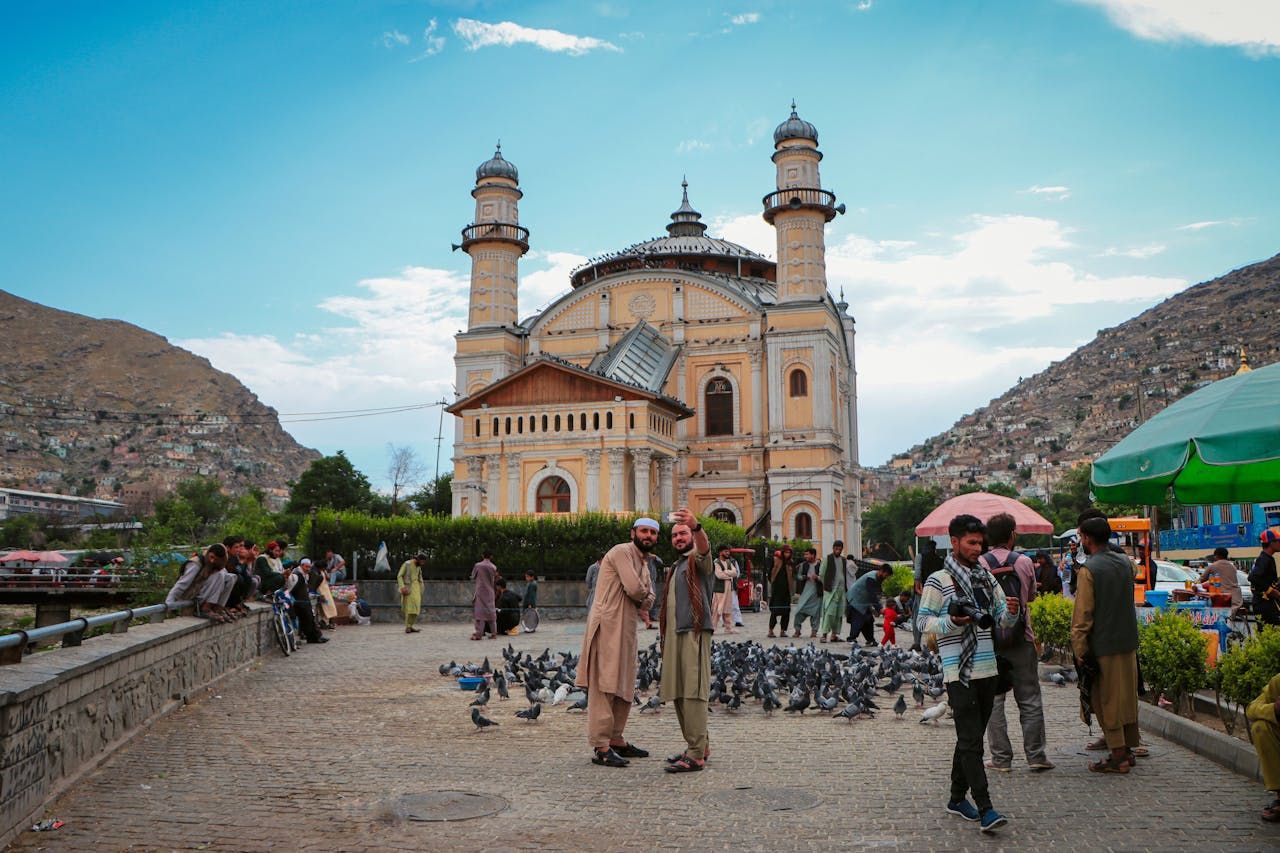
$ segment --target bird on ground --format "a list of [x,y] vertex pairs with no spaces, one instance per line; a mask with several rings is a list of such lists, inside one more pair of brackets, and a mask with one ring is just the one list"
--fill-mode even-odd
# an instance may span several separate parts
[[439,665],[438,671],[441,676],[448,676],[451,670],[457,667],[456,661],[450,661],[449,663]]
[[489,727],[494,726],[498,726],[499,724],[483,716],[476,706],[471,709],[471,720],[476,726],[478,731],[483,731]]
[[530,722],[536,721],[540,715],[542,708],[541,704],[536,703],[529,708],[516,712],[515,716]]
[[1056,685],[1061,687],[1066,685],[1067,681],[1065,677],[1062,673],[1058,672],[1059,673],[1053,673],[1049,676],[1049,680]]
[[584,696],[567,707],[565,711],[576,711],[574,710],[585,711],[587,708],[587,698],[584,694]]
[[509,692],[506,677],[501,673],[495,673],[494,678],[494,683],[501,699],[505,700],[509,698]]
[[640,713],[644,713],[646,711],[652,711],[655,713],[660,713],[660,707],[663,703],[657,695],[654,695],[640,707]]
[[789,713],[798,712],[803,715],[804,710],[810,706],[811,698],[807,689],[801,688],[797,692],[793,692],[790,697],[788,705],[784,710]]
[[865,712],[865,709],[861,703],[855,701],[848,704],[843,710],[832,715],[833,718],[843,718],[852,723],[853,719]]
[[896,716],[896,719],[901,720],[908,707],[904,696],[899,694],[897,701],[894,705],[892,710]]
[[918,709],[924,707],[924,690],[919,681],[913,683],[912,694]]
[[946,711],[948,706],[946,702],[941,702],[929,708],[923,713],[919,723],[923,724],[932,722],[936,727],[938,721]]
[[571,688],[569,684],[565,683],[560,685],[556,690],[548,704],[554,706],[559,704],[564,701]]
[[482,690],[470,704],[473,707],[483,707],[487,705],[490,699],[490,690],[486,687],[483,691]]

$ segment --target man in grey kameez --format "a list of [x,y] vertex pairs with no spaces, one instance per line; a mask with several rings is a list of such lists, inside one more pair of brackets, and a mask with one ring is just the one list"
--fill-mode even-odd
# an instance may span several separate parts
[[662,639],[662,672],[659,695],[663,701],[673,703],[687,748],[683,753],[668,760],[667,772],[686,772],[702,770],[708,753],[708,713],[711,642],[713,627],[712,603],[715,580],[709,540],[694,515],[686,507],[673,512],[675,520],[671,533],[672,547],[681,555],[668,570],[659,621]]

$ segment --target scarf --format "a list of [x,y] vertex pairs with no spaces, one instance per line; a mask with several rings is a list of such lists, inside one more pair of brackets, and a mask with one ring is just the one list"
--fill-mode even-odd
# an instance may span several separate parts
[[[959,680],[962,685],[968,686],[977,644],[977,631],[975,623],[971,622],[963,626],[962,643],[959,665]],[[966,569],[957,562],[952,555],[947,555],[945,566],[951,576],[957,598],[975,602],[970,574],[980,569]]]
[[[685,555],[685,570],[687,590],[693,618],[693,629],[696,639],[700,639],[705,617],[703,596],[701,587],[697,580],[695,549]],[[660,644],[665,645],[668,605],[668,599],[679,594],[678,588],[674,588],[672,596],[665,595],[665,588],[659,615]],[[675,576],[678,563],[673,563],[666,575],[664,583],[669,585]]]

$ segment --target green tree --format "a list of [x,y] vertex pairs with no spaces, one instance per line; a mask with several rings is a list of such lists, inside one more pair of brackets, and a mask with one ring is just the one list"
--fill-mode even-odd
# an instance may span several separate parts
[[152,520],[143,526],[149,532],[154,532],[157,538],[169,542],[179,541],[185,543],[193,543],[202,540],[206,527],[188,501],[175,494],[156,500]]
[[0,526],[0,546],[16,549],[28,549],[43,544],[43,537],[40,529],[41,525],[36,517],[31,515],[18,515],[4,521]]
[[291,498],[286,510],[289,513],[307,513],[314,509],[325,507],[337,510],[365,510],[373,503],[373,495],[368,478],[354,467],[343,451],[339,450],[336,455],[323,457],[313,461],[292,487]]
[[231,503],[231,498],[222,491],[222,484],[217,479],[201,476],[185,480],[178,485],[175,492],[178,497],[186,502],[203,527],[206,535],[220,527],[225,519]]
[[451,488],[452,474],[444,474],[435,478],[416,492],[407,496],[406,500],[418,513],[436,515],[450,515],[452,511],[452,495]]
[[967,483],[958,490],[956,494],[967,494],[980,491],[1012,498],[1017,498],[1018,494],[1017,490],[1011,485],[1000,481],[993,481],[982,485],[973,482]]
[[228,533],[244,536],[251,541],[264,546],[267,541],[274,537],[278,527],[275,516],[266,509],[261,491],[251,490],[233,501],[223,526]]
[[942,500],[941,492],[935,487],[905,487],[897,490],[887,501],[872,505],[863,512],[864,539],[869,543],[884,542],[889,544],[904,557],[913,551],[915,536],[914,529]]

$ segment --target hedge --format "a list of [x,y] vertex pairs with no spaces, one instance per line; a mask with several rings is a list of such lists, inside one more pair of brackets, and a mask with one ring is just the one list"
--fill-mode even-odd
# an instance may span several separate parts
[[893,565],[893,572],[890,577],[886,579],[882,585],[882,592],[887,597],[894,597],[904,591],[914,593],[914,568],[910,563]]
[[[612,546],[630,539],[630,527],[637,515],[617,516],[599,513],[560,515],[491,517],[456,517],[423,515],[378,517],[355,512],[320,510],[304,523],[299,535],[308,553],[314,557],[331,548],[348,559],[357,558],[359,577],[370,578],[379,542],[386,542],[392,572],[415,552],[424,552],[428,558],[426,574],[431,579],[459,580],[468,578],[471,568],[485,550],[492,550],[494,562],[506,577],[517,577],[532,568],[538,577],[551,580],[582,579],[588,566]],[[724,543],[734,547],[749,547],[743,528],[707,517],[699,519],[715,549]],[[766,570],[765,552],[781,544],[757,538],[749,544],[756,552],[753,561],[757,581]],[[669,542],[669,525],[664,524],[655,553],[668,565],[676,556]],[[798,553],[809,543],[792,544]]]
[[1233,644],[1219,660],[1218,666],[1211,676],[1216,692],[1218,710],[1227,732],[1231,734],[1240,711],[1261,694],[1270,679],[1280,672],[1280,628],[1263,626],[1260,631],[1241,644]]
[[[1204,686],[1207,680],[1206,668],[1208,653],[1205,641],[1199,627],[1185,616],[1171,609],[1164,609],[1139,630],[1139,657],[1143,676],[1150,688],[1149,697],[1155,703],[1162,694],[1177,707],[1184,696]],[[1194,717],[1194,703],[1190,703],[1192,716]]]
[[1070,652],[1070,630],[1074,607],[1074,602],[1058,594],[1049,593],[1038,595],[1030,603],[1028,608],[1031,627],[1035,636],[1046,648],[1060,652]]

